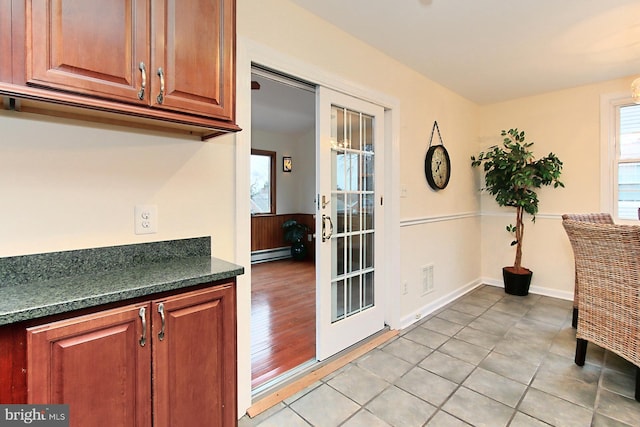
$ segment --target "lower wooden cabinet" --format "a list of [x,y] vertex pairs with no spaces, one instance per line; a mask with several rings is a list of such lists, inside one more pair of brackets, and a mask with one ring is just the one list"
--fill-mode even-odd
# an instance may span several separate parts
[[33,327],[27,329],[27,395],[29,403],[69,403],[70,426],[105,426],[158,427],[181,426],[237,426],[236,381],[236,348],[235,291],[233,284],[227,284],[144,302]]

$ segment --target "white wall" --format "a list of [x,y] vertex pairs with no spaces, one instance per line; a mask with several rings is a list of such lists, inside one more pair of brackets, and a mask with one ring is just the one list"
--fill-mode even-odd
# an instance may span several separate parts
[[[303,213],[314,213],[315,179],[315,136],[313,130],[302,135],[282,133],[252,129],[252,148],[276,152],[276,214]],[[293,164],[292,172],[288,173],[282,171],[282,156],[291,156]]]
[[293,170],[291,174],[286,174],[288,180],[293,181],[294,185],[294,192],[297,192],[298,209],[297,213],[315,214],[316,174],[316,158],[315,135],[315,129],[312,129],[307,132],[297,137],[296,148],[293,152]]

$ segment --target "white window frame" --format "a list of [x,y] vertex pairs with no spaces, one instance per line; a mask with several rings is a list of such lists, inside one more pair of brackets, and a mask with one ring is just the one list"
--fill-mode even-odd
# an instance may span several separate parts
[[618,109],[622,106],[631,105],[634,103],[629,93],[617,93],[615,94],[606,94],[601,96],[600,116],[601,120],[601,148],[600,152],[601,164],[601,181],[600,201],[601,211],[610,213],[616,223],[637,225],[637,220],[622,219],[618,217],[618,190],[618,152],[617,148],[619,127],[620,127]]

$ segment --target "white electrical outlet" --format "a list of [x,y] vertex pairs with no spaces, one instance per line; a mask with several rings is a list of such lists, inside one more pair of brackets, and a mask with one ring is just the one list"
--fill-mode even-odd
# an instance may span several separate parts
[[149,234],[156,233],[158,228],[158,212],[157,205],[136,205],[134,211],[135,230],[135,234]]
[[403,288],[402,292],[404,295],[408,294],[408,283],[409,282],[405,281],[403,283]]

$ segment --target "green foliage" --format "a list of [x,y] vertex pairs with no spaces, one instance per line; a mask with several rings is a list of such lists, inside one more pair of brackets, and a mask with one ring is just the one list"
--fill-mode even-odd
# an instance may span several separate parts
[[494,197],[499,206],[515,207],[517,212],[516,225],[507,225],[507,231],[515,234],[516,238],[512,244],[517,246],[515,267],[520,268],[523,231],[522,215],[523,211],[531,215],[533,222],[538,211],[539,202],[536,190],[544,186],[565,187],[559,179],[563,164],[554,153],[549,153],[546,157],[536,160],[531,150],[534,143],[525,141],[525,132],[515,128],[508,131],[502,130],[503,142],[502,146],[493,146],[487,151],[471,157],[471,166],[476,167],[483,165],[485,176],[485,185],[483,189]]
[[301,242],[304,238],[306,233],[310,231],[310,229],[307,225],[297,222],[294,218],[286,221],[281,225],[284,230],[284,240],[291,243]]

